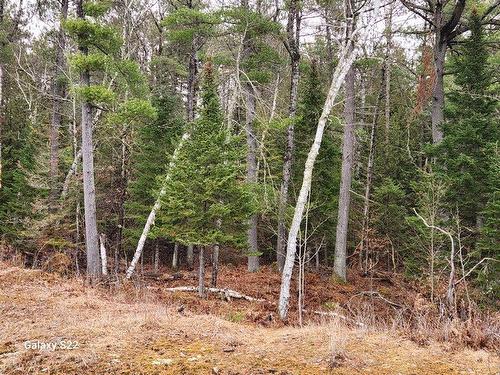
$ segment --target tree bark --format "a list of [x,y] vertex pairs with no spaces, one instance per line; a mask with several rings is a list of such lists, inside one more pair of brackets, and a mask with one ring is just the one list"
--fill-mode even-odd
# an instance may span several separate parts
[[102,273],[103,275],[107,275],[108,274],[107,267],[107,255],[105,245],[105,238],[106,238],[105,234],[101,233],[99,237],[100,243],[100,253],[101,259]]
[[302,184],[295,208],[293,217],[288,235],[286,259],[282,274],[282,278],[279,302],[279,312],[281,319],[286,319],[289,307],[290,289],[290,285],[296,253],[297,237],[300,227],[305,207],[307,203],[311,187],[312,175],[315,161],[319,151],[324,131],[327,121],[341,85],[356,57],[356,53],[351,47],[352,42],[349,38],[347,44],[342,51],[338,64],[332,76],[332,81],[318,124],[314,141],[308,154],[305,164]]
[[154,260],[154,271],[156,274],[159,270],[159,245],[157,240],[155,245]]
[[217,243],[213,248],[212,259],[212,267],[211,282],[211,286],[212,288],[216,288],[217,284],[218,274],[219,254],[220,247]]
[[436,37],[434,48],[435,80],[432,96],[431,118],[432,124],[432,139],[434,144],[440,143],[443,137],[441,126],[444,120],[444,69],[446,50],[446,43],[443,43],[439,37]]
[[[94,166],[92,124],[92,109],[91,104],[85,100],[82,103],[82,143],[83,176],[84,198],[85,224],[85,236],[87,256],[87,276],[92,283],[96,281],[100,278],[101,272],[99,257],[99,244],[97,227],[96,206],[96,196],[94,178]],[[90,86],[90,74],[88,70],[82,72],[80,77],[82,86]],[[82,19],[86,19],[83,8],[83,0],[79,0],[77,6],[77,16]],[[88,48],[85,46],[79,46],[80,52],[84,55],[88,55]]]
[[355,119],[355,72],[352,66],[346,76],[345,85],[346,96],[344,108],[344,128],[342,152],[342,163],[338,213],[335,248],[334,269],[335,274],[343,280],[346,280],[346,254],[350,199],[350,192],[352,180],[352,170],[354,159],[355,133],[354,135]]
[[[4,91],[4,68],[3,63],[4,62],[0,61],[0,190],[2,187],[3,165],[2,153],[3,147],[2,138],[3,140],[3,129],[5,121]],[[3,26],[5,5],[5,0],[0,0],[0,26]],[[5,42],[1,41],[0,44],[2,51],[5,45]]]
[[285,261],[286,233],[285,215],[288,198],[288,191],[291,177],[294,147],[294,121],[296,114],[298,98],[299,69],[300,55],[299,46],[300,48],[300,18],[299,5],[297,0],[292,0],[289,7],[287,27],[287,42],[286,46],[290,56],[291,71],[290,88],[290,93],[289,116],[291,120],[287,130],[287,143],[284,158],[282,178],[278,211],[277,259],[278,270],[282,272]]
[[205,295],[205,285],[204,281],[205,275],[205,271],[204,250],[204,246],[202,245],[200,246],[199,247],[199,272],[198,289],[198,293],[200,297],[204,297]]
[[50,183],[49,208],[51,211],[55,211],[59,192],[59,131],[62,120],[62,101],[65,91],[65,84],[62,78],[64,66],[65,36],[63,28],[63,24],[67,18],[68,12],[68,0],[62,0],[61,5],[61,11],[60,22],[56,44],[56,55],[53,88],[53,102],[52,117],[50,133]]
[[[257,146],[256,137],[254,129],[254,124],[256,100],[254,91],[250,83],[246,83],[246,104],[247,112],[245,124],[247,143],[247,170],[246,181],[251,184],[257,183],[257,177],[256,156]],[[258,216],[256,213],[251,216],[247,233],[248,243],[248,263],[247,268],[249,272],[256,272],[259,268],[258,243],[258,235],[257,230],[258,220]]]
[[[383,98],[385,91],[385,82],[386,78],[385,73],[385,62],[381,72],[381,84],[375,105],[371,126],[368,161],[367,164],[366,179],[364,199],[363,210],[363,214],[362,235],[360,253],[360,266],[362,266],[363,254],[367,262],[368,258],[368,248],[367,239],[369,224],[370,196],[373,176],[376,140],[377,132],[377,125],[379,114],[379,106]],[[368,268],[366,262],[365,263],[364,271],[367,272]]]
[[188,269],[192,270],[193,269],[194,259],[194,247],[192,244],[188,244],[190,245],[187,245],[187,263]]
[[179,244],[175,242],[174,247],[172,261],[172,268],[173,270],[177,270],[178,268],[178,254]]

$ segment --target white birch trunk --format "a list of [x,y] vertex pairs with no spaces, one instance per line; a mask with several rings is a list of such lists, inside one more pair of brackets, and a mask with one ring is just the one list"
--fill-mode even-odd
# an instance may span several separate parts
[[[141,256],[144,246],[146,240],[152,225],[154,225],[156,214],[161,207],[161,202],[166,193],[166,186],[164,185],[160,191],[156,201],[149,215],[142,233],[137,246],[134,256],[128,269],[127,268],[126,277],[128,280],[132,275],[139,260]],[[173,154],[172,159],[168,165],[167,174],[165,178],[165,183],[170,180],[170,176],[169,172],[175,164],[178,154],[180,150],[183,146],[186,141],[190,138],[191,133],[187,130],[183,135]]]
[[333,75],[331,84],[317,128],[314,142],[310,150],[305,164],[304,173],[302,184],[295,208],[293,217],[288,236],[286,257],[282,275],[282,279],[279,303],[279,312],[281,319],[285,319],[288,313],[290,293],[290,283],[295,259],[297,238],[311,186],[312,174],[316,158],[319,152],[324,130],[341,85],[348,71],[356,58],[356,52],[350,48],[351,43],[350,41],[343,50],[337,66]]
[[102,273],[103,275],[107,275],[108,274],[107,269],[107,255],[105,245],[105,234],[100,234],[99,238],[100,242],[100,253],[101,259]]
[[76,154],[73,161],[71,166],[66,175],[61,194],[61,199],[65,199],[67,195],[69,189],[70,181],[71,183],[71,178],[76,172],[78,164],[79,161],[82,156],[82,153],[81,148]]

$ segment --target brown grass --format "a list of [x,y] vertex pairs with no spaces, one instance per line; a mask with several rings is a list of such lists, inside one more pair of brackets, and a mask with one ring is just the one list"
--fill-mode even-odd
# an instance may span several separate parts
[[[458,349],[431,341],[424,347],[402,337],[399,331],[349,328],[337,320],[325,320],[311,323],[304,327],[267,327],[257,324],[238,324],[214,315],[195,313],[191,305],[201,301],[193,294],[173,302],[158,297],[156,289],[138,289],[130,285],[112,291],[86,287],[79,279],[66,279],[39,271],[25,270],[0,263],[0,374],[239,374],[413,374],[498,374],[500,358],[491,352]],[[79,348],[72,350],[41,351],[25,349],[24,344],[28,340],[50,342],[61,340],[79,341]],[[254,307],[247,302],[224,302],[214,298],[211,303],[218,305],[240,306],[246,314],[251,314]],[[187,306],[181,313],[177,312],[180,302]],[[268,293],[264,287],[258,296],[263,297]]]

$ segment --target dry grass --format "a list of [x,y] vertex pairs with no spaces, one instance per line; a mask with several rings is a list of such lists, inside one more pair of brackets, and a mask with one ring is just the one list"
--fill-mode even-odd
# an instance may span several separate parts
[[[39,271],[25,270],[0,263],[0,374],[260,374],[399,374],[498,374],[500,359],[493,353],[464,349],[458,350],[433,342],[423,347],[403,338],[398,331],[348,328],[337,320],[325,320],[302,328],[286,327],[265,327],[248,324],[237,324],[213,315],[193,313],[187,308],[179,313],[176,304],[165,304],[154,292],[128,286],[112,291],[86,288],[81,280],[65,279]],[[27,340],[49,342],[70,340],[79,342],[79,348],[72,350],[41,351],[25,349],[24,344]]]

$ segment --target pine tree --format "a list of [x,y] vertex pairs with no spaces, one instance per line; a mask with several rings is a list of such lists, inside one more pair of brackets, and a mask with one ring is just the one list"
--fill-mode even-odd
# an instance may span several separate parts
[[181,243],[205,246],[218,244],[223,245],[244,246],[248,218],[252,210],[251,192],[243,180],[243,150],[240,139],[230,134],[224,125],[212,65],[207,62],[202,93],[202,105],[200,117],[194,122],[191,136],[179,152],[175,164],[170,171],[166,186],[166,192],[163,204],[163,222],[159,232]]

